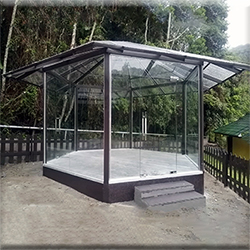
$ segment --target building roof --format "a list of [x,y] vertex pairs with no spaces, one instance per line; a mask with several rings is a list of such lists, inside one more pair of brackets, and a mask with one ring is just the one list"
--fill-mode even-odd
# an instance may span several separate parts
[[231,123],[227,125],[221,127],[215,130],[214,133],[230,136],[241,138],[249,142],[250,122],[250,112],[243,117],[234,122]]
[[[155,68],[155,62],[163,64],[158,66],[158,68],[163,68],[167,72],[164,76],[179,78],[183,81],[190,78],[192,76],[197,65],[203,65],[203,89],[204,91],[208,90],[214,86],[221,83],[235,75],[240,73],[245,70],[250,70],[250,65],[229,61],[219,59],[211,57],[177,51],[140,44],[130,42],[118,41],[93,41],[75,48],[42,60],[9,72],[4,75],[8,78],[13,78],[40,86],[43,85],[43,77],[42,72],[50,72],[61,81],[67,82],[67,79],[70,79],[70,75],[82,73],[84,76],[88,74],[88,69],[85,67],[87,63],[91,62],[100,63],[97,59],[105,53],[108,53],[118,55],[123,55],[128,57],[132,56],[138,58],[149,59],[149,62],[145,67],[144,75],[149,73],[153,70],[152,63]],[[63,67],[67,67],[71,66],[70,70],[56,70]],[[157,83],[155,80],[154,82],[155,86]]]

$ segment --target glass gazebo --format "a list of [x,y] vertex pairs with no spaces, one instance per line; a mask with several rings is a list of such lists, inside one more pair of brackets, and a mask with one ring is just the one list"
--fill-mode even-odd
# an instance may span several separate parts
[[194,184],[196,191],[204,193],[203,172],[203,92],[250,67],[248,65],[187,53],[127,42],[95,41],[14,71],[7,73],[5,77],[14,78],[43,87],[44,93],[44,160],[43,171],[44,175],[78,190],[101,201],[112,202],[132,200],[135,186],[179,180],[186,180]]

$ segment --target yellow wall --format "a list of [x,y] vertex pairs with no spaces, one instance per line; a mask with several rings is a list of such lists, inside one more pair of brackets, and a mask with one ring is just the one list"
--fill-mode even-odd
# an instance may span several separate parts
[[242,158],[244,158],[248,160],[250,159],[250,145],[244,140],[240,138],[233,137],[233,143],[232,141],[233,147],[232,152],[233,154],[241,157]]

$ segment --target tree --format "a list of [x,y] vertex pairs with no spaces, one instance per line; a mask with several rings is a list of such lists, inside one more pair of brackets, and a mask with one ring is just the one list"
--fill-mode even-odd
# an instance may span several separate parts
[[[15,20],[17,7],[18,3],[19,0],[16,0],[14,5],[12,15],[9,29],[8,34],[6,45],[5,54],[4,52],[3,69],[3,74],[5,74],[6,73],[8,57],[9,50],[11,39],[13,28]],[[2,84],[1,88],[0,103],[3,101],[5,89],[6,84],[6,80],[4,76],[2,76]]]
[[204,101],[205,123],[205,134],[208,135],[211,141],[214,141],[215,137],[213,131],[217,128],[224,125],[237,120],[244,115],[250,111],[250,103],[249,94],[250,96],[249,80],[250,72],[246,72],[232,79],[227,81],[221,85],[219,85],[213,89],[211,89],[208,93],[204,95]]
[[[187,4],[183,2],[162,1],[154,2],[146,0],[140,5],[131,1],[119,6],[115,0],[109,5],[98,5],[72,6],[64,7],[55,5],[39,7],[34,2],[32,6],[18,6],[16,11],[15,20],[9,46],[7,71],[17,68],[64,51],[70,48],[72,44],[78,45],[93,40],[122,40],[140,43],[205,55],[233,58],[233,54],[225,53],[226,35],[227,24],[226,19],[228,9],[225,0],[211,1],[201,1],[197,0]],[[218,125],[233,119],[242,114],[234,111],[240,102],[236,96],[242,96],[244,101],[246,97],[245,84],[245,78],[236,78],[244,84],[232,87],[226,84],[211,91],[205,96],[206,133],[210,134],[214,124]],[[22,106],[28,116],[20,115],[24,120],[15,118],[20,114],[14,112],[15,105],[34,105],[33,111],[40,107],[36,102],[27,102],[24,92],[32,94],[31,99],[41,99],[40,90],[35,91],[26,85],[16,84],[15,89],[11,81],[7,81],[5,86],[5,99],[1,106],[2,118],[7,124],[22,120],[23,124],[35,124],[31,120],[35,117],[29,108]],[[139,104],[138,109],[150,106],[153,111],[148,113],[152,131],[167,131],[166,123],[177,114],[167,114],[168,108],[173,104],[169,98],[161,96],[145,100]],[[1,41],[2,48],[6,46],[7,40],[6,31],[10,25],[11,21],[12,8],[4,7],[4,17],[2,31],[3,37]],[[70,102],[67,95],[62,95],[63,100],[59,115],[65,118],[70,113]],[[117,105],[118,109],[127,107],[122,99]],[[231,103],[223,97],[234,98]],[[175,112],[181,115],[181,110],[176,110]],[[72,33],[75,39],[72,43]],[[232,119],[230,112],[234,114]],[[217,118],[218,122],[213,123]],[[41,114],[41,110],[36,113]],[[4,61],[2,56],[1,61]],[[41,120],[41,117],[36,120]]]

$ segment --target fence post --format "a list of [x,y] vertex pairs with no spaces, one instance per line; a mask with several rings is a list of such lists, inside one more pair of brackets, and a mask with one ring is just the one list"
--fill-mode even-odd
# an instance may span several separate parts
[[229,156],[227,152],[222,152],[223,160],[223,179],[224,187],[228,186],[228,158]]
[[5,163],[5,154],[4,156],[5,150],[5,142],[6,138],[5,135],[1,135],[1,165],[4,165]]
[[[39,159],[41,161],[45,161],[43,151],[44,150],[43,143],[44,145],[43,135],[40,140],[41,142],[40,152],[39,156],[40,154]],[[47,150],[47,147],[46,148]]]
[[18,153],[17,151],[18,154],[17,159],[17,163],[21,163],[22,161],[22,154],[23,150],[22,149],[22,145],[23,139],[21,135],[18,137]]
[[37,145],[38,139],[37,141],[37,136],[35,133],[34,137],[31,137],[31,143],[33,140],[33,151],[32,149],[33,154],[32,161],[37,161],[37,156],[38,154],[37,149]]
[[248,165],[246,173],[247,177],[247,185],[248,199],[248,203],[250,203],[250,172],[249,167]]
[[14,135],[11,135],[10,137],[9,148],[9,152],[11,155],[9,157],[9,163],[14,163],[14,152],[15,154],[14,147],[14,139],[15,141]]
[[30,150],[30,144],[32,143],[31,140],[30,135],[27,135],[26,138],[26,150],[25,154],[26,154],[25,158],[25,162],[29,162],[31,157],[32,160],[32,146]]
[[207,148],[208,147],[204,146],[204,169],[206,170],[207,156]]

